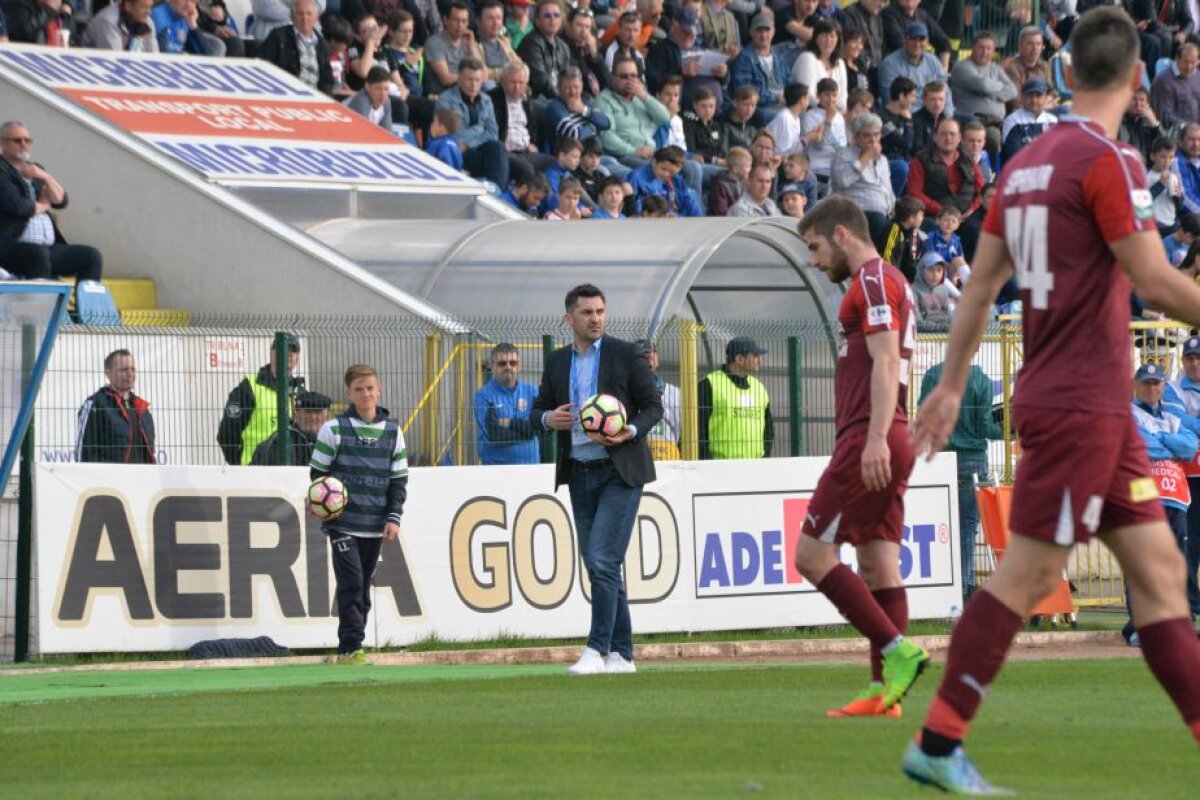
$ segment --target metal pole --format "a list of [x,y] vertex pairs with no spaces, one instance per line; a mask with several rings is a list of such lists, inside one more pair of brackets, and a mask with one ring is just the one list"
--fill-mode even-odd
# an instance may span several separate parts
[[681,324],[680,357],[680,372],[681,432],[681,458],[686,461],[694,461],[699,459],[698,437],[698,339],[703,327],[691,320],[683,320]]
[[[541,455],[542,463],[556,463],[557,457],[557,434],[552,432],[542,438]],[[556,348],[554,336],[550,334],[542,335],[543,364],[547,363],[551,355]]]
[[[427,453],[431,465],[435,462],[438,454],[437,439],[439,428],[439,404],[441,392],[439,387],[436,393],[431,393],[423,410],[424,414],[421,423],[422,440],[421,445],[423,452]],[[431,333],[426,336],[424,384],[428,392],[438,380],[441,345],[441,334]]]
[[[14,662],[29,661],[31,595],[32,581],[33,495],[33,474],[35,458],[34,437],[34,417],[31,415],[22,443],[19,462],[18,530],[17,534],[14,639]],[[22,331],[22,396],[31,381],[37,354],[37,331],[33,325],[24,325]]]
[[281,331],[275,333],[274,344],[276,367],[277,415],[278,466],[288,466],[292,465],[292,442],[289,429],[290,395],[290,383],[288,334]]
[[790,417],[790,455],[796,457],[801,455],[803,418],[802,413],[802,383],[800,378],[801,362],[801,350],[799,338],[791,335],[788,340],[789,413]]

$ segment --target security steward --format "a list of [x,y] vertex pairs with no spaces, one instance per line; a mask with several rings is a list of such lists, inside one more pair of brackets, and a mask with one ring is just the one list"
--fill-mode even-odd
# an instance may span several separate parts
[[771,455],[774,433],[767,389],[754,375],[762,368],[762,356],[768,352],[751,337],[739,336],[731,340],[726,347],[726,362],[721,369],[711,373],[698,384],[698,428],[700,432],[700,458],[704,460],[762,458]]
[[[329,419],[332,400],[327,395],[310,391],[300,391],[295,398],[295,413],[289,424],[288,432],[291,438],[291,466],[307,466],[311,463],[312,454],[320,428]],[[255,451],[250,464],[273,466],[283,465],[279,434],[276,429]]]
[[[276,387],[276,351],[272,346],[269,363],[260,368],[256,374],[248,374],[233,390],[228,397],[218,429],[217,440],[227,463],[231,465],[249,465],[257,448],[277,431],[278,405]],[[288,373],[290,377],[298,363],[300,345],[297,337],[291,333],[287,335]]]

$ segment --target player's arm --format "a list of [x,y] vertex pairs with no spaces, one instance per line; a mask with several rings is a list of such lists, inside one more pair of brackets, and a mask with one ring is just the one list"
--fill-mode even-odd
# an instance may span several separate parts
[[870,417],[867,440],[861,459],[861,467],[864,484],[870,491],[881,491],[891,481],[890,450],[887,441],[887,436],[894,417],[898,394],[900,365],[899,344],[900,331],[887,330],[866,335],[867,348],[872,360],[870,383]]
[[1138,295],[1155,309],[1164,311],[1170,318],[1196,326],[1200,324],[1200,285],[1172,267],[1167,260],[1160,236],[1154,231],[1139,231],[1109,243],[1109,247],[1131,280]]
[[916,450],[927,453],[930,458],[945,446],[957,422],[962,397],[972,357],[988,324],[993,300],[1014,271],[1004,241],[992,234],[983,231],[977,244],[972,269],[972,276],[959,301],[953,319],[940,382],[920,406],[914,425],[914,435]]

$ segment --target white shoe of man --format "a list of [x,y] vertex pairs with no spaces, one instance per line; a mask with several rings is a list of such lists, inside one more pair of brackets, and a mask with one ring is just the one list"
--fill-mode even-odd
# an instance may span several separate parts
[[629,674],[636,673],[636,667],[633,661],[624,659],[620,654],[614,651],[610,653],[605,663],[605,672],[609,674]]
[[579,660],[567,670],[568,674],[573,676],[602,674],[606,672],[606,666],[604,657],[601,653],[589,647],[584,650]]

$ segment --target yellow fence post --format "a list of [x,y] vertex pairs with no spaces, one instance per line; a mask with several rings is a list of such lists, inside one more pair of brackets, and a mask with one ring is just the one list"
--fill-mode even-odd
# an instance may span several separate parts
[[701,325],[689,320],[682,320],[680,330],[680,385],[682,425],[681,438],[681,455],[683,460],[693,461],[699,459],[698,434],[697,388],[699,380],[698,373],[698,338],[703,329]]
[[[435,396],[424,407],[421,422],[421,447],[429,456],[430,460],[436,460],[437,450],[437,433],[439,429],[439,408]],[[435,332],[426,335],[423,383],[432,390],[438,379],[441,344],[441,334]]]

